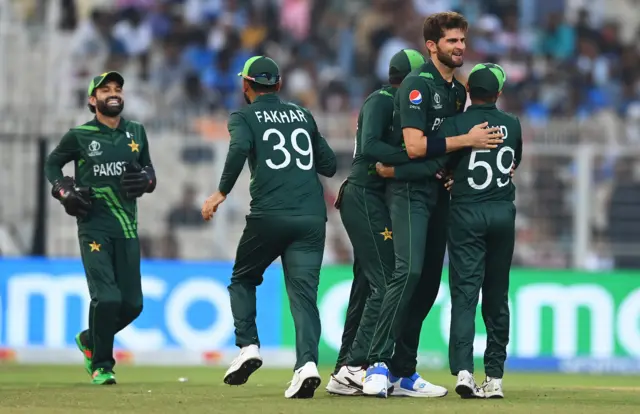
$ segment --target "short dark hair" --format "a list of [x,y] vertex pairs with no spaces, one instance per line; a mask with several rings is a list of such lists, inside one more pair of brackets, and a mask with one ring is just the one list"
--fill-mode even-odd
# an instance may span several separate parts
[[449,11],[447,12],[436,13],[429,16],[425,19],[423,27],[423,33],[424,41],[426,42],[430,40],[437,43],[440,39],[444,37],[446,30],[459,29],[466,32],[468,28],[468,22],[464,16],[456,12]]
[[273,93],[277,92],[277,90],[279,83],[278,84],[270,85],[264,85],[256,82],[250,81],[248,81],[251,88],[251,89],[257,93]]
[[470,88],[469,91],[470,99],[474,101],[480,101],[486,103],[495,103],[498,98],[498,94],[493,93],[483,88]]

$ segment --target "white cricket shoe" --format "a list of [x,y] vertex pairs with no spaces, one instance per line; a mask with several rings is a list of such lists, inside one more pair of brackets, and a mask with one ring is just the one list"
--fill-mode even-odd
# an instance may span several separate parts
[[362,367],[348,366],[342,366],[337,374],[332,374],[329,382],[326,388],[329,393],[339,395],[362,395],[362,391],[364,379],[366,372]]
[[423,379],[418,373],[414,373],[411,377],[399,377],[389,376],[393,386],[393,396],[421,397],[424,398],[434,398],[446,396],[449,390],[441,386],[435,385]]
[[284,394],[286,398],[297,398],[304,399],[313,397],[315,391],[321,383],[321,378],[315,363],[311,362],[307,362],[304,366],[295,371],[291,382]]
[[329,382],[326,387],[326,391],[330,394],[344,396],[359,396],[363,395],[362,390],[357,389],[353,387],[348,386],[341,383],[336,379],[334,375],[331,375]]
[[468,398],[484,398],[484,391],[482,388],[478,387],[474,379],[473,375],[466,370],[463,370],[458,373],[456,386],[455,390],[458,395],[465,399]]
[[485,398],[504,398],[502,387],[502,378],[494,378],[487,376],[485,380],[482,385],[483,391],[484,389]]
[[225,374],[224,379],[224,383],[230,385],[242,385],[246,383],[250,375],[260,368],[263,362],[259,352],[259,349],[257,345],[249,345],[242,348],[239,355],[233,360],[231,365]]
[[389,386],[388,375],[389,375],[389,371],[385,363],[380,362],[372,365],[367,369],[363,387],[363,394],[371,396],[376,396],[380,398],[387,398]]

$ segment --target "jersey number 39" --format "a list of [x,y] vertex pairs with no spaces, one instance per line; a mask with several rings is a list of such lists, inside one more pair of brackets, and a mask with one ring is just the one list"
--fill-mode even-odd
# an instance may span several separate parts
[[[310,170],[313,166],[313,151],[311,138],[306,129],[298,128],[292,132],[290,138],[291,146],[298,155],[295,160],[297,167],[303,170]],[[275,164],[271,159],[267,159],[266,163],[269,168],[276,170],[286,168],[291,163],[292,155],[286,147],[286,138],[281,131],[274,128],[270,128],[263,133],[263,141],[269,141],[270,137],[274,134],[279,140],[278,144],[274,145],[273,150],[282,152],[284,156],[284,160],[280,164]],[[307,149],[301,149],[298,140],[300,136],[306,137],[307,145]]]

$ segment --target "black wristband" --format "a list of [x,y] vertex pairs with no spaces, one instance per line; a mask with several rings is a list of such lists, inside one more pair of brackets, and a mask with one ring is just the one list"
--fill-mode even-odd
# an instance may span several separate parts
[[446,154],[446,140],[438,137],[427,137],[427,157],[435,157]]

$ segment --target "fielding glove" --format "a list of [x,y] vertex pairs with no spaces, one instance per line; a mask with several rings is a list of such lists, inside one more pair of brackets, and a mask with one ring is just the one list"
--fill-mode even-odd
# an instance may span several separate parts
[[60,201],[64,208],[66,213],[75,217],[85,217],[91,208],[91,189],[88,187],[76,187],[74,179],[71,177],[66,176],[55,182],[52,188],[52,196]]
[[121,188],[127,198],[131,199],[139,197],[146,193],[150,193],[155,189],[156,183],[155,171],[151,165],[143,168],[136,162],[125,164],[125,171],[121,177]]

